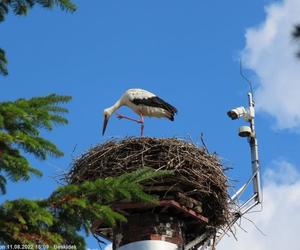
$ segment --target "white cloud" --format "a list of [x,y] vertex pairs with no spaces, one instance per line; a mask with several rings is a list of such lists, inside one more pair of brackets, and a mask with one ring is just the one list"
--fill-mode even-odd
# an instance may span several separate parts
[[258,77],[260,82],[256,94],[256,100],[258,109],[267,113],[274,117],[277,122],[276,127],[280,129],[286,128],[293,129],[300,129],[300,61],[295,55],[299,47],[291,35],[295,24],[300,24],[300,0],[284,0],[278,1],[266,7],[266,18],[261,25],[248,29],[246,33],[246,45],[242,53],[242,57],[247,66],[255,72]]
[[112,250],[112,244],[110,244],[106,246],[104,250]]
[[243,218],[241,226],[247,231],[247,233],[241,230],[237,230],[238,242],[232,237],[226,237],[218,244],[218,250],[267,250],[300,249],[299,233],[300,221],[300,174],[293,165],[286,161],[280,161],[273,164],[272,168],[269,168],[264,175],[264,190],[263,188],[264,198],[263,205],[264,207],[262,212],[249,214],[245,216],[253,221],[266,235],[263,235],[248,221]]

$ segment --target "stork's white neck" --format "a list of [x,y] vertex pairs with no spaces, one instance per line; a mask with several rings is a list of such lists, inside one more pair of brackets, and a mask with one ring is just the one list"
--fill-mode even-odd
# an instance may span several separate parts
[[118,109],[122,106],[122,104],[121,100],[118,100],[114,105],[104,110],[108,112],[110,116]]

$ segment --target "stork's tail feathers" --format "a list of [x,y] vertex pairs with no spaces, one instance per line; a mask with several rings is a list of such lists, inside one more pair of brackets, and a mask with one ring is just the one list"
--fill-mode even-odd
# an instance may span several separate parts
[[174,113],[171,113],[168,117],[169,120],[174,121]]
[[160,103],[161,107],[167,111],[168,115],[168,119],[172,121],[174,121],[174,117],[177,112],[178,112],[176,108],[170,104],[166,102],[162,99],[158,97],[155,98],[157,98],[157,102]]
[[176,108],[170,104],[162,100],[163,102],[163,106],[164,106],[163,108],[169,113],[168,118],[169,120],[174,121],[174,117],[176,113],[177,115],[177,111],[178,112]]
[[161,103],[163,108],[172,114],[173,117],[177,112],[178,112],[176,108],[170,104],[161,99],[162,98],[156,97],[158,98],[160,103]]

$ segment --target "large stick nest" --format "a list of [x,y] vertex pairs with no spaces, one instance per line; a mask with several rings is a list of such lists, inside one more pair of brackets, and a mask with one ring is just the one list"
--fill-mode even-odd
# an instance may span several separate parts
[[174,171],[174,175],[158,182],[152,183],[152,185],[175,187],[179,188],[187,196],[202,203],[202,214],[209,219],[209,225],[214,226],[222,226],[227,222],[228,216],[228,206],[227,179],[224,173],[222,165],[215,154],[210,154],[204,149],[199,147],[188,141],[171,138],[162,139],[154,138],[127,138],[122,140],[111,140],[92,148],[75,161],[73,166],[67,177],[68,182],[76,184],[86,180],[93,180],[99,178],[112,177],[133,171],[144,166],[156,169],[166,169]]

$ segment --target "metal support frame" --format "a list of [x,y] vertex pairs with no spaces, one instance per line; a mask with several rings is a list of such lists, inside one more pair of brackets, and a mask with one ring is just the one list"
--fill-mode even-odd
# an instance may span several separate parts
[[194,248],[194,247],[198,245],[203,241],[210,236],[210,232],[206,233],[205,233],[196,238],[184,246],[184,250],[190,250]]
[[250,136],[248,137],[248,141],[250,148],[251,157],[252,175],[246,183],[231,197],[230,202],[236,202],[239,198],[247,189],[251,182],[253,183],[253,195],[247,200],[243,204],[239,205],[239,209],[238,213],[242,215],[250,210],[257,205],[262,204],[262,193],[260,175],[260,171],[258,151],[258,144],[256,136],[255,125],[255,113],[253,96],[250,91],[248,94],[248,100],[249,108],[245,118],[250,124],[251,132]]
[[[251,131],[250,135],[248,137],[248,142],[250,147],[251,159],[252,174],[248,181],[230,198],[229,203],[233,203],[237,205],[238,209],[233,213],[235,214],[229,224],[226,228],[221,230],[217,236],[215,241],[215,245],[218,244],[223,237],[227,232],[238,220],[243,215],[258,205],[262,204],[263,198],[261,186],[260,171],[259,159],[258,150],[258,144],[256,136],[255,125],[255,112],[254,105],[255,107],[252,91],[248,93],[248,102],[249,108],[246,113],[243,117],[249,123]],[[241,204],[238,204],[238,199],[242,196],[249,186],[252,181],[253,187],[253,194],[246,201]],[[209,244],[215,235],[213,234],[209,236],[200,249],[202,250],[207,249],[211,249],[214,247]]]

